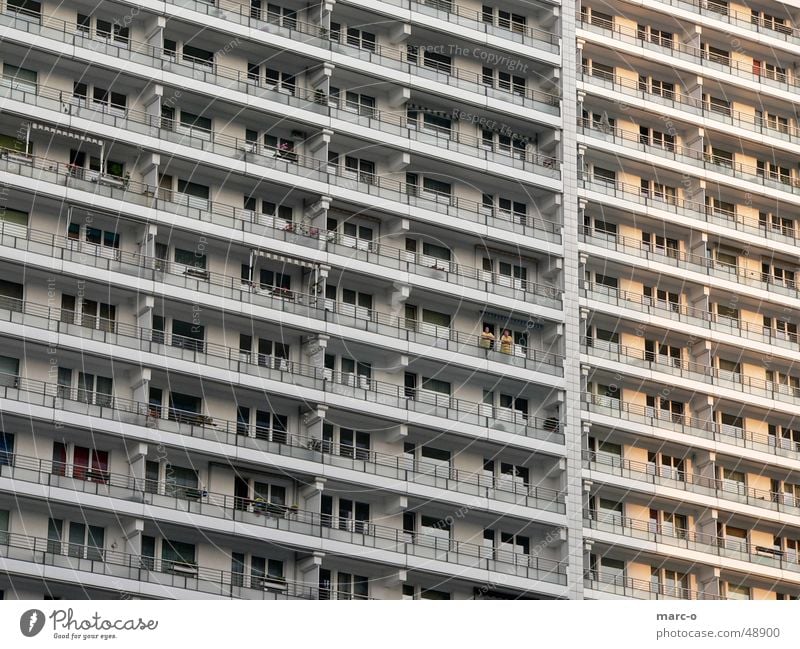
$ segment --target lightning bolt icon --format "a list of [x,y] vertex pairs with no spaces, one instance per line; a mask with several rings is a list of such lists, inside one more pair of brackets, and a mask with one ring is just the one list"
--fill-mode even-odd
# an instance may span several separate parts
[[29,631],[32,631],[38,619],[38,616],[36,612],[32,612],[29,621]]

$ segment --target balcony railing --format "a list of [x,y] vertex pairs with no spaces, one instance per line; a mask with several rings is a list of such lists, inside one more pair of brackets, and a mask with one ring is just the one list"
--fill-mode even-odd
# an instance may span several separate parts
[[712,104],[688,95],[665,90],[660,94],[649,90],[635,79],[618,76],[584,66],[579,71],[579,77],[581,81],[604,90],[611,90],[636,97],[641,100],[657,103],[700,116],[721,124],[717,128],[723,129],[727,126],[733,126],[766,136],[774,137],[781,140],[796,141],[795,133],[789,131],[789,129],[759,118],[754,114],[747,114],[732,110],[729,105]]
[[714,600],[721,599],[719,596],[690,589],[680,586],[637,579],[615,574],[605,574],[601,571],[591,570],[585,573],[584,582],[585,588],[594,590],[637,599],[676,600]]
[[728,229],[743,232],[793,245],[798,245],[798,231],[794,228],[777,227],[752,217],[745,216],[737,212],[707,205],[661,192],[645,191],[639,186],[622,182],[615,182],[585,172],[579,174],[578,185],[584,191],[590,190],[617,199],[613,203],[614,207],[618,207],[618,200],[626,200],[648,208],[663,210],[708,223],[721,225]]
[[[275,520],[284,520],[347,531],[383,539],[391,539],[397,537],[395,528],[377,525],[371,522],[321,515],[281,503],[271,503],[259,498],[250,498],[210,492],[198,485],[194,487],[178,486],[171,483],[137,479],[131,476],[105,472],[102,478],[92,478],[85,467],[14,455],[9,464],[0,465],[0,477],[10,478],[15,481],[77,491],[126,500],[140,500],[147,505],[267,527],[283,527]],[[450,541],[452,552],[471,553],[503,563],[522,565],[530,563],[527,555],[496,549],[483,554],[472,544]],[[442,549],[442,539],[431,537],[423,533],[404,533],[401,542]],[[202,521],[197,519],[194,524],[202,528]],[[543,561],[537,570],[550,565]],[[319,537],[322,532],[318,531],[313,536]]]
[[[432,487],[558,513],[565,513],[564,495],[559,491],[527,483],[511,477],[491,476],[415,459],[294,434],[282,429],[249,424],[241,421],[229,422],[192,413],[181,412],[150,405],[147,414],[152,417],[166,416],[167,420],[194,427],[206,427],[214,431],[222,429],[235,438],[220,437],[230,444],[252,446],[263,451],[343,468],[355,471],[353,482],[363,481],[362,474],[385,477]],[[113,486],[135,489],[131,477],[77,467],[77,475],[74,467],[64,464],[53,467],[53,463],[12,453],[0,454],[0,466],[9,465],[43,475],[70,475],[87,481],[82,490],[97,493],[98,487]],[[70,391],[65,388],[59,392],[68,399]],[[201,492],[198,488],[196,495],[199,499]]]
[[728,158],[707,154],[702,151],[677,145],[669,142],[655,143],[647,136],[613,127],[607,129],[591,119],[580,119],[579,124],[579,131],[622,146],[634,149],[638,152],[650,153],[677,162],[688,164],[705,170],[730,176],[734,178],[768,186],[785,191],[800,193],[800,180],[788,174],[774,172],[767,168],[763,169],[740,163]]
[[643,405],[624,402],[616,398],[589,393],[584,393],[584,407],[591,413],[612,417],[619,422],[631,422],[659,429],[693,436],[739,447],[800,460],[800,446],[796,443],[784,444],[783,440],[767,433],[746,430],[739,426],[718,423],[710,420],[704,420]]
[[748,487],[744,484],[685,472],[673,467],[657,465],[655,463],[634,461],[605,453],[583,450],[584,467],[593,471],[686,491],[794,515],[800,514],[800,500],[791,493],[776,492]]
[[[370,50],[348,45],[343,37],[339,43],[329,29],[295,20],[294,26],[274,24],[264,21],[257,28],[267,33],[278,35],[335,53],[345,53],[353,60],[359,59],[386,68],[385,74],[393,78],[398,70],[452,87],[456,87],[482,96],[491,97],[519,106],[531,106],[557,116],[560,112],[560,99],[557,95],[526,86],[522,91],[506,87],[496,78],[489,84],[484,83],[483,75],[476,71],[450,66],[444,70],[420,66],[407,51],[376,44]],[[180,61],[173,51],[128,39],[120,43],[104,38],[93,38],[91,33],[80,32],[75,23],[68,23],[53,17],[30,18],[7,12],[0,15],[0,23],[13,29],[55,40],[72,46],[106,54],[122,61],[129,61],[168,71],[183,67],[189,67],[195,80],[230,86],[220,81],[229,80],[240,86],[254,85],[246,71],[224,67],[213,61],[199,60],[183,54]]]
[[649,520],[625,517],[616,513],[597,510],[585,510],[584,515],[584,525],[593,530],[601,531],[680,548],[748,562],[752,564],[794,572],[800,572],[800,553],[775,549],[771,547],[752,545],[745,540],[733,537],[720,537]]
[[709,69],[709,73],[722,72],[748,80],[790,90],[800,85],[796,79],[782,72],[769,70],[760,64],[754,72],[754,63],[734,60],[730,55],[724,56],[674,40],[652,40],[641,37],[637,29],[624,25],[608,25],[607,21],[591,21],[585,12],[579,12],[577,17],[582,29],[595,32],[622,42],[631,43],[647,50],[654,50],[667,55],[673,60],[677,59],[699,64]]
[[[557,584],[566,584],[565,565],[561,562],[543,558],[530,554],[434,536],[423,532],[409,532],[363,520],[336,517],[278,504],[265,503],[231,495],[210,493],[204,490],[175,489],[166,484],[135,480],[127,475],[113,478],[109,475],[108,481],[92,488],[99,493],[108,493],[111,497],[144,499],[145,503],[155,508],[161,507],[195,514],[199,517],[206,516],[302,535],[310,539],[312,549],[316,549],[315,539],[325,538],[354,545],[421,557],[437,561],[451,562],[462,566],[494,571],[509,572],[502,566],[513,566],[512,570],[517,576]],[[74,479],[52,474],[53,464],[48,462],[35,461],[34,469],[0,467],[3,473],[10,471],[12,478],[61,487],[70,486]],[[108,551],[103,549],[94,549],[99,559]]]
[[[311,318],[361,330],[366,330],[410,342],[461,353],[495,362],[563,376],[563,357],[558,354],[515,343],[507,354],[497,342],[482,340],[479,332],[467,332],[384,313],[371,309],[285,289],[280,289],[175,263],[43,233],[0,221],[0,246],[7,245],[41,253],[44,245],[56,252],[50,256],[153,280],[209,294],[216,294],[272,309],[299,314]],[[85,326],[115,332],[121,325],[113,321],[82,316],[80,322]],[[193,338],[178,338],[168,344],[202,352],[206,344]],[[25,309],[27,313],[41,316],[33,304],[9,304],[16,310]],[[66,313],[55,313],[60,321],[73,322],[77,316]],[[145,339],[160,343],[165,335],[158,338],[148,333]],[[222,356],[227,358],[240,357],[232,349]],[[142,339],[141,333],[135,335],[128,331],[127,335]]]
[[[700,14],[737,27],[758,32],[765,35],[790,42],[794,41],[800,44],[800,30],[788,25],[781,25],[759,17],[754,17],[750,12],[744,13],[730,9],[728,1],[701,0],[656,0],[657,3]],[[724,26],[719,28],[725,30]]]
[[783,280],[771,274],[753,270],[706,256],[689,253],[671,247],[654,245],[638,239],[602,232],[587,226],[583,226],[581,240],[602,247],[681,269],[699,273],[725,280],[792,297],[800,298],[800,287],[794,280]]
[[[383,265],[467,288],[533,303],[544,307],[560,310],[562,290],[556,287],[480,269],[418,253],[409,253],[392,247],[375,245],[375,253],[371,255],[371,242],[333,233],[329,240],[330,252],[349,254],[351,258],[362,258],[365,262],[383,261]],[[245,285],[248,281],[197,268],[77,240],[11,224],[0,224],[0,236],[10,235],[16,240],[28,239],[28,248],[36,248],[36,244],[48,244],[56,249],[79,252],[84,259],[95,255],[107,260],[115,260],[121,264],[116,270],[130,273],[132,269],[154,269],[160,272],[178,275],[186,275],[221,286]],[[292,222],[285,222],[284,228],[295,229]],[[285,296],[291,300],[295,292],[285,291]],[[255,288],[259,283],[253,282],[251,286]],[[61,258],[68,256],[62,253]]]
[[[374,203],[374,193],[382,194],[385,198],[434,212],[452,215],[472,223],[478,223],[560,243],[560,224],[540,217],[502,209],[449,194],[441,194],[387,177],[357,174],[338,166],[325,164],[314,158],[308,158],[236,140],[241,145],[240,149],[227,145],[220,148],[220,155],[253,155],[266,167],[302,175],[300,169],[309,172],[303,177],[314,177],[321,182],[338,185],[370,195],[365,201]],[[274,227],[278,219],[231,206],[200,199],[190,203],[173,192],[166,192],[156,187],[133,182],[126,178],[105,178],[96,172],[65,163],[4,149],[0,153],[0,163],[8,171],[64,185],[84,181],[92,183],[80,188],[87,191],[104,193],[119,199],[179,213],[190,212],[190,217],[222,223],[229,220],[252,227],[255,220],[266,220],[265,227]],[[160,129],[164,137],[182,143],[195,143],[205,150],[214,144],[204,139]],[[0,96],[6,95],[27,103],[39,101],[34,91],[15,89],[6,92],[0,85]],[[324,229],[300,226],[305,235],[316,241],[326,235]],[[122,118],[112,115],[111,122],[125,122]],[[95,116],[108,113],[87,110]]]
[[581,297],[598,301],[622,309],[631,309],[635,311],[682,322],[691,325],[757,342],[764,343],[778,348],[796,351],[798,347],[798,334],[784,331],[707,311],[682,304],[650,297],[600,284],[583,281],[580,287]]
[[[527,45],[534,45],[555,53],[559,51],[560,36],[536,27],[514,23],[499,18],[495,15],[490,22],[487,15],[472,8],[447,0],[384,0],[387,4],[429,15],[485,33],[492,33],[496,30],[503,39],[519,41]],[[255,28],[268,24],[290,26],[297,23],[297,18],[277,15],[266,10],[260,10],[228,0],[216,0],[212,2],[205,2],[201,0],[166,0],[171,4],[194,10],[208,15],[212,15]],[[347,2],[353,6],[362,7],[359,2]]]
[[[263,163],[259,158],[283,160],[314,170],[326,165],[313,158],[306,158],[293,151],[263,146],[259,142],[237,138],[176,120],[113,104],[99,101],[38,83],[34,88],[24,88],[2,80],[0,84],[0,95],[53,110],[61,116],[65,112],[76,117],[81,117],[134,132],[137,136],[142,134],[238,158],[244,153],[252,154],[247,160]],[[484,159],[542,174],[555,179],[560,178],[559,161],[527,147],[500,146],[495,140],[489,140],[455,130],[426,128],[421,117],[417,120],[409,119],[405,114],[352,105],[347,101],[347,89],[341,89],[338,96],[326,95],[319,90],[312,91],[296,88],[293,98],[305,101],[304,109],[317,115],[321,112],[330,116],[375,129],[374,140],[383,141],[386,130],[407,138],[435,144],[437,154],[449,158],[445,151],[458,151],[477,159]],[[285,95],[266,86],[263,95],[277,100]]]
[[592,356],[640,367],[722,388],[737,390],[747,394],[790,403],[800,404],[800,388],[786,383],[782,383],[745,375],[740,372],[719,369],[702,364],[662,355],[642,349],[629,347],[585,337],[582,341],[582,351]]
[[0,556],[5,573],[16,573],[12,563],[18,561],[67,570],[79,581],[89,585],[92,579],[79,577],[83,573],[109,577],[111,586],[116,590],[124,589],[119,580],[129,580],[148,583],[166,589],[173,588],[203,593],[225,598],[244,599],[321,599],[319,589],[302,583],[284,581],[281,588],[271,588],[251,580],[250,575],[242,575],[194,564],[178,564],[172,561],[73,544],[62,541],[30,536],[8,532],[0,532]]

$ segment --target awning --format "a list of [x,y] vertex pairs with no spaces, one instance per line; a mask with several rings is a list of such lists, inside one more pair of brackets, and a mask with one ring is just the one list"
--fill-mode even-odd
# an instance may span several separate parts
[[530,319],[524,319],[496,313],[488,311],[484,311],[482,315],[485,319],[503,322],[508,326],[517,327],[524,329],[539,329],[543,328],[543,324],[536,316],[531,316]]
[[313,269],[319,266],[319,264],[311,261],[308,261],[293,257],[269,251],[252,249],[253,255],[279,262],[284,264]]
[[33,122],[31,126],[32,129],[43,131],[56,135],[70,138],[94,144],[101,147],[104,147],[104,141],[98,138],[89,135],[67,130],[51,125]]

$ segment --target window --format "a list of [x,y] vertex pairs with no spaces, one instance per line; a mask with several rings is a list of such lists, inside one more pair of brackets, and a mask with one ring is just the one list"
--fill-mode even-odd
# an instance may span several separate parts
[[371,443],[369,433],[354,430],[347,428],[343,428],[327,423],[323,424],[323,450],[330,453],[360,460],[370,460],[370,447]]
[[77,400],[84,403],[108,407],[112,406],[113,394],[113,382],[112,378],[108,377],[97,376],[89,373],[79,372],[78,379]]
[[787,167],[781,166],[769,161],[758,160],[757,163],[757,175],[762,178],[778,181],[785,184],[789,184],[791,181],[791,170]]
[[268,586],[275,583],[280,583],[285,581],[283,561],[255,556],[251,556],[251,586],[256,588]]
[[177,189],[177,193],[173,197],[174,202],[197,209],[204,210],[208,210],[208,202],[210,195],[210,190],[208,186],[203,185],[178,178]]
[[704,57],[713,62],[725,66],[730,66],[730,53],[723,49],[712,46],[706,43],[701,43],[701,49]]
[[175,129],[181,133],[187,134],[205,139],[210,139],[212,130],[212,120],[206,117],[196,115],[184,110],[180,110],[180,119],[179,126]]
[[297,161],[297,155],[295,152],[295,144],[293,140],[276,136],[269,134],[264,134],[264,146],[267,148],[266,155],[276,155],[280,158],[287,159],[291,161]]
[[72,447],[60,442],[54,442],[52,458],[52,470],[53,474],[62,476],[67,475],[67,468],[72,465],[72,477],[81,480],[106,483],[109,479],[108,468],[108,452],[77,446]]
[[761,278],[764,282],[781,285],[791,289],[796,288],[795,274],[795,270],[785,268],[770,262],[762,262],[762,269]]
[[647,407],[646,410],[647,416],[661,420],[671,421],[674,423],[682,424],[684,419],[685,404],[679,401],[671,400],[658,396],[647,395],[646,400]]
[[725,99],[714,97],[710,95],[705,95],[706,99],[707,109],[713,112],[729,116],[731,115],[731,105],[730,101]]
[[202,402],[200,398],[171,391],[169,397],[169,418],[176,421],[185,421],[188,423],[197,423],[200,418],[196,415],[200,415],[201,411]]
[[296,90],[296,81],[294,75],[283,71],[267,68],[265,71],[266,84],[268,88],[276,90],[284,94],[294,95]]
[[616,185],[616,171],[596,166],[593,166],[593,179],[601,183],[609,185]]
[[35,0],[7,0],[6,5],[7,10],[10,12],[19,14],[23,16],[37,19],[37,20],[41,18],[41,3]]
[[663,97],[667,99],[675,99],[675,84],[659,80],[643,75],[639,75],[639,90],[643,92]]
[[670,365],[678,368],[682,367],[682,348],[652,340],[645,340],[645,360],[652,362]]
[[[296,29],[297,23],[297,18],[296,11],[288,8],[275,5],[271,3],[267,5],[267,21],[273,24],[279,25],[291,29]],[[261,16],[261,4],[260,0],[254,0],[258,4],[257,9],[259,19]],[[253,5],[250,6],[252,11]]]
[[663,568],[651,567],[651,589],[658,594],[673,598],[690,599],[689,586],[689,578],[688,574]]
[[324,494],[321,498],[321,525],[363,534],[369,534],[370,504],[362,502],[357,502],[347,499]]
[[484,85],[495,87],[501,90],[524,96],[526,91],[526,78],[501,71],[497,71],[492,68],[484,66],[482,70],[482,81]]
[[587,73],[591,76],[608,81],[613,82],[615,78],[614,70],[613,66],[604,64],[585,58],[582,61],[584,73]]
[[643,286],[644,304],[651,305],[664,309],[665,308],[675,312],[680,312],[680,294],[656,287]]
[[350,45],[373,52],[376,52],[376,39],[375,34],[355,28],[347,28],[346,35],[348,45]]
[[452,74],[452,60],[450,56],[425,49],[423,56],[423,63],[424,67],[429,68],[448,75]]
[[0,386],[11,387],[17,387],[19,375],[19,359],[5,356],[0,356]]
[[276,294],[280,297],[291,297],[291,276],[288,274],[261,268],[259,276],[259,285],[262,290]]
[[3,63],[3,85],[10,87],[15,90],[37,93],[37,83],[38,75],[36,71],[22,68],[7,63]]
[[[67,554],[68,556],[93,560],[102,561],[105,537],[104,528],[96,526],[50,518],[48,522],[48,552],[55,554]],[[68,529],[67,541],[65,545],[64,529]]]
[[680,255],[680,248],[678,240],[653,233],[642,232],[642,248],[646,251],[652,251],[660,255],[666,255],[677,259]]
[[189,322],[183,321],[173,318],[172,323],[172,332],[171,343],[173,347],[178,347],[199,352],[204,352],[204,326],[194,322]]
[[12,466],[14,461],[14,439],[15,437],[13,433],[4,432],[0,432],[0,466]]
[[[488,24],[492,24],[498,27],[520,33],[525,33],[527,20],[525,16],[516,14],[487,5],[482,5],[482,21]],[[441,3],[442,0],[437,0]]]
[[361,182],[375,184],[375,163],[371,161],[354,157],[349,155],[345,157],[345,177],[357,178]]
[[175,248],[174,253],[174,259],[175,263],[187,266],[191,268],[196,268],[205,270],[207,265],[207,258],[205,254],[201,254],[195,251]]
[[91,28],[91,17],[78,12],[76,22],[76,28],[79,33],[89,35]]
[[763,316],[763,331],[765,336],[770,337],[774,337],[780,340],[790,340],[794,342],[798,342],[798,333],[797,324],[791,323],[776,317]]
[[650,146],[660,148],[671,152],[675,152],[675,136],[650,128],[644,126],[640,126],[639,133],[639,139],[640,143]]
[[641,40],[654,43],[664,47],[673,48],[673,34],[669,32],[646,25],[639,24],[637,27],[637,38]]
[[424,193],[430,193],[439,196],[445,196],[450,197],[452,194],[452,185],[446,182],[437,180],[429,177],[423,177],[423,187]]
[[265,410],[256,410],[256,419],[255,434],[256,438],[263,439],[277,443],[287,443],[288,439],[288,416]]
[[337,599],[368,599],[368,578],[364,576],[352,575],[349,573],[337,572]]
[[[377,115],[375,98],[364,94],[350,91],[346,91],[344,95],[345,99],[344,106],[345,110],[356,113],[363,116],[374,117]],[[332,87],[331,94],[334,95]],[[337,90],[337,96],[339,94]]]
[[194,544],[163,539],[161,558],[164,571],[187,572],[196,571],[195,548]]
[[196,470],[167,464],[165,475],[165,495],[183,499],[197,499],[201,496],[198,487],[198,479]]
[[191,45],[185,44],[183,46],[183,60],[198,65],[206,67],[213,67],[214,63],[214,53]]

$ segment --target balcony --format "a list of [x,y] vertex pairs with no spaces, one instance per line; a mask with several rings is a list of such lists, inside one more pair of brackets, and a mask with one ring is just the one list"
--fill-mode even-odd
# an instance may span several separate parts
[[[789,26],[771,23],[761,18],[754,17],[749,13],[743,13],[730,9],[726,1],[704,0],[656,0],[656,4],[664,6],[660,10],[677,18],[669,7],[696,14],[698,13],[704,16],[738,28],[752,31],[768,37],[778,39],[796,47],[800,42],[800,30]],[[718,28],[727,34],[729,30],[721,24]]]
[[[618,399],[585,392],[583,406],[587,413],[608,417],[615,422],[614,427],[624,427],[624,422],[642,425],[656,430],[682,434],[707,440],[711,440],[740,448],[744,448],[796,460],[800,458],[800,449],[794,444],[788,445],[766,433],[750,431],[737,426],[722,424],[709,420],[702,420],[638,404],[623,402]],[[735,455],[736,451],[724,451]]]
[[623,315],[626,309],[639,313],[681,322],[688,326],[694,326],[734,337],[764,344],[772,348],[772,352],[780,350],[798,351],[798,335],[734,318],[730,318],[700,309],[672,302],[650,298],[642,294],[618,289],[599,284],[583,281],[580,287],[580,297],[586,300],[592,300],[612,308],[616,316]]
[[[583,227],[580,240],[586,243],[649,261],[675,267],[675,275],[687,280],[694,279],[681,274],[680,269],[751,287],[777,295],[765,296],[765,299],[779,300],[783,296],[800,299],[800,287],[792,280],[781,280],[769,274],[726,263],[703,255],[696,255],[671,248],[652,246],[638,239],[598,232],[589,227]],[[695,281],[706,283],[701,276]]]
[[[407,342],[413,342],[432,348],[460,353],[498,363],[563,376],[563,359],[560,355],[526,345],[514,345],[510,353],[505,353],[498,344],[482,341],[479,332],[467,332],[392,315],[366,308],[285,289],[280,289],[204,270],[200,274],[182,264],[113,249],[114,255],[99,254],[102,247],[0,222],[0,247],[5,246],[108,271],[212,295],[286,312],[363,331],[369,331]],[[102,322],[103,327],[114,327],[112,322]]]
[[[606,98],[608,91],[618,92],[646,102],[651,102],[703,118],[703,126],[710,127],[705,120],[718,123],[718,126],[710,126],[725,131],[731,126],[751,132],[760,136],[773,137],[782,141],[797,143],[800,133],[797,129],[782,128],[758,117],[754,114],[744,114],[725,107],[703,102],[702,100],[685,95],[678,95],[672,91],[659,94],[649,92],[641,87],[637,80],[608,74],[592,74],[592,70],[587,66],[580,66],[578,78],[587,92],[592,92]],[[657,109],[650,112],[659,112]]]
[[759,72],[753,72],[753,64],[714,54],[681,42],[673,41],[668,45],[640,37],[638,30],[626,25],[609,25],[605,20],[599,23],[590,21],[586,13],[579,12],[577,16],[579,29],[601,35],[617,41],[631,44],[640,48],[645,52],[651,51],[668,56],[671,61],[683,61],[704,67],[700,72],[711,77],[718,77],[720,72],[752,82],[794,92],[799,83],[784,73],[776,72],[771,73],[767,70],[759,68]]
[[[596,359],[609,360],[667,375],[663,377],[652,377],[669,384],[676,377],[720,388],[726,388],[773,401],[800,404],[800,389],[788,384],[775,382],[734,372],[723,370],[703,364],[660,355],[639,349],[587,338],[583,338],[580,351]],[[695,391],[700,392],[704,391],[704,386],[699,386]],[[682,383],[688,388],[688,384]]]
[[[339,186],[346,190],[363,192],[365,202],[374,203],[374,195],[429,211],[434,215],[444,214],[470,223],[484,225],[561,244],[560,224],[539,217],[500,209],[453,195],[422,191],[418,186],[376,175],[358,177],[345,170],[329,166],[316,159],[296,155],[288,157],[280,151],[230,137],[219,150],[219,155],[250,156],[268,168],[289,174],[294,173],[328,185]],[[221,224],[230,224],[238,229],[254,229],[259,225],[269,229],[286,228],[277,219],[228,205],[202,200],[190,202],[172,192],[165,192],[154,187],[121,179],[112,183],[99,181],[96,173],[59,162],[29,155],[19,156],[17,152],[3,149],[0,153],[0,169],[40,181],[69,186],[121,200]],[[311,238],[306,243],[318,250],[321,229],[305,227],[303,231]],[[188,146],[193,139],[189,136],[175,133],[168,130],[165,138]],[[195,144],[206,150],[215,144],[203,138],[197,138]],[[293,229],[281,234],[280,238],[295,234]],[[431,218],[424,215],[425,220],[437,220],[438,216]]]
[[775,228],[750,217],[718,208],[709,207],[702,203],[665,195],[653,192],[643,192],[640,186],[619,182],[612,182],[585,172],[579,174],[578,185],[582,192],[596,192],[598,196],[594,202],[604,203],[617,208],[629,206],[620,205],[620,201],[629,201],[631,211],[639,211],[661,210],[721,227],[720,232],[724,231],[727,236],[731,236],[732,232],[741,232],[794,246],[800,241],[794,229]]
[[800,501],[791,494],[758,489],[742,485],[736,485],[729,481],[689,473],[665,466],[629,460],[607,454],[583,450],[583,463],[584,469],[603,474],[618,477],[720,499],[726,501],[757,507],[796,516],[800,515]]
[[715,600],[722,599],[718,596],[687,588],[626,577],[622,575],[614,575],[604,574],[595,570],[585,572],[584,579],[584,588],[595,591],[629,598],[647,600]]
[[[0,558],[6,573],[67,580],[76,580],[87,588],[119,590],[159,598],[192,597],[186,593],[177,595],[172,591],[189,591],[213,597],[240,599],[319,599],[319,589],[301,583],[287,582],[284,589],[278,591],[267,589],[239,579],[240,575],[194,564],[191,570],[180,571],[172,561],[166,561],[104,549],[94,550],[91,556],[86,554],[87,547],[3,531],[0,535]],[[25,564],[35,564],[35,568]]]
[[[448,0],[383,0],[387,4],[406,10],[419,13],[475,30],[482,34],[495,35],[502,39],[544,50],[551,53],[558,53],[560,40],[558,35],[530,26],[521,26],[493,17],[493,21],[487,22],[484,14],[472,8],[457,4]],[[217,0],[213,2],[205,2],[201,0],[167,0],[168,4],[172,4],[211,16],[224,18],[233,22],[256,29],[263,29],[264,25],[280,25],[289,28],[298,23],[296,19],[290,21],[275,14],[268,13],[226,0]],[[359,1],[350,0],[344,4],[359,7],[363,6]],[[412,12],[411,19],[412,23],[418,22]],[[475,38],[482,40],[476,33]]]
[[[578,125],[580,133],[642,153],[651,154],[673,162],[685,164],[724,176],[720,183],[728,183],[738,187],[742,185],[734,180],[750,182],[792,193],[800,193],[800,181],[789,175],[779,174],[704,153],[701,151],[672,144],[661,146],[650,144],[638,133],[615,128],[604,128],[590,119],[581,119]],[[633,158],[642,158],[633,153]],[[727,177],[734,179],[728,182]]]
[[[264,22],[256,28],[264,33],[285,38],[287,42],[301,40],[305,45],[318,48],[317,56],[322,60],[331,60],[335,54],[345,54],[348,58],[343,67],[350,65],[359,72],[364,71],[353,62],[359,60],[379,67],[382,74],[390,81],[395,81],[397,72],[408,73],[413,84],[414,77],[425,78],[440,85],[442,94],[449,95],[447,88],[457,88],[476,95],[476,103],[487,97],[508,104],[506,110],[513,112],[522,107],[531,108],[554,117],[560,115],[560,97],[534,88],[526,88],[521,92],[506,88],[497,79],[490,85],[484,84],[482,75],[478,72],[452,66],[447,70],[437,70],[416,64],[405,50],[376,45],[372,51],[337,42],[327,29],[311,24],[296,21],[295,28]],[[193,80],[247,92],[246,86],[255,85],[248,77],[247,72],[228,68],[204,61],[195,61],[185,55],[179,62],[172,51],[128,39],[125,43],[117,43],[80,32],[76,25],[51,17],[43,17],[39,20],[23,18],[14,13],[1,13],[0,24],[6,27],[6,36],[20,43],[28,43],[31,34],[75,47],[75,58],[96,63],[98,53],[120,61],[143,65],[167,72],[177,72]],[[23,32],[14,35],[11,30]]]
[[[231,495],[201,491],[198,498],[187,498],[185,491],[169,489],[169,485],[145,481],[137,482],[130,476],[110,476],[107,485],[98,488],[100,493],[106,492],[111,499],[121,499],[114,509],[118,514],[128,509],[121,501],[142,500],[151,515],[158,517],[158,510],[163,509],[193,514],[193,525],[202,527],[204,517],[218,518],[242,524],[237,528],[239,536],[251,536],[245,525],[300,535],[296,543],[312,551],[318,549],[316,539],[321,539],[400,554],[394,561],[405,564],[405,556],[409,555],[437,562],[453,563],[468,568],[498,572],[558,585],[566,584],[564,563],[527,554],[414,532],[409,532],[367,521],[341,518],[281,505],[263,504]],[[70,489],[72,483],[81,482],[48,473],[47,469],[53,470],[53,464],[30,458],[33,469],[11,467],[11,476],[16,480]],[[196,578],[199,569],[194,565],[180,565],[181,571],[169,566],[167,571]],[[106,558],[107,550],[96,550],[98,559]],[[363,556],[363,551],[352,548],[354,555]],[[3,476],[9,471],[9,467],[1,467]],[[177,517],[169,517],[171,523]]]
[[[754,566],[761,566],[800,574],[800,557],[794,552],[784,552],[750,544],[742,539],[704,534],[666,524],[659,524],[648,520],[636,519],[597,510],[585,510],[584,515],[584,528],[659,544],[661,551],[669,551],[663,546],[668,546],[746,562]],[[585,535],[592,538],[590,533]]]
[[[211,418],[169,415],[164,409],[148,406],[145,423],[167,415],[166,419],[157,423],[161,428],[206,439],[215,439],[232,447],[228,454],[232,457],[238,454],[237,448],[253,449],[261,453],[308,462],[308,471],[320,470],[312,464],[327,465],[352,472],[347,479],[370,488],[386,488],[382,477],[442,491],[438,499],[444,501],[453,500],[448,491],[496,501],[488,509],[496,509],[496,504],[503,503],[559,514],[565,514],[565,494],[555,490],[503,477],[494,477],[401,456],[329,442],[316,438],[298,435],[284,430]],[[66,465],[55,465],[51,462],[14,454],[1,454],[0,459],[0,475],[55,486],[66,480],[71,489],[93,494],[112,494],[116,488],[135,489],[132,477],[102,472]],[[182,495],[187,499],[199,500],[202,493],[199,489]],[[406,491],[428,497],[429,489],[417,490],[412,487]],[[60,398],[70,398],[70,391],[62,389],[59,393]],[[146,490],[157,494],[149,485]],[[68,476],[62,480],[55,476]],[[475,503],[472,508],[482,508]]]

